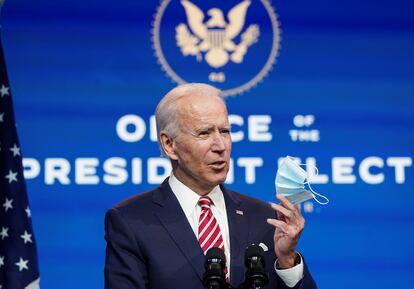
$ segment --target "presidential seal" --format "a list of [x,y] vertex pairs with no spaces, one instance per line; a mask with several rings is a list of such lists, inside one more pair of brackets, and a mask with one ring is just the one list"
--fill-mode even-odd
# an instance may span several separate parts
[[242,93],[259,83],[267,74],[275,62],[279,50],[280,32],[276,14],[268,0],[242,0],[224,1],[212,0],[208,1],[194,0],[162,0],[156,12],[152,30],[152,41],[156,56],[162,68],[172,80],[179,84],[190,82],[202,82],[209,83],[223,90],[226,97]]

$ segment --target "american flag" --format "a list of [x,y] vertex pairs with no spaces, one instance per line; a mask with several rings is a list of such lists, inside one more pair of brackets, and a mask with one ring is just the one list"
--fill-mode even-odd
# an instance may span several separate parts
[[32,227],[31,216],[23,173],[21,151],[16,129],[11,94],[7,74],[2,45],[0,40],[0,289],[32,289],[39,288],[39,275],[35,240]]

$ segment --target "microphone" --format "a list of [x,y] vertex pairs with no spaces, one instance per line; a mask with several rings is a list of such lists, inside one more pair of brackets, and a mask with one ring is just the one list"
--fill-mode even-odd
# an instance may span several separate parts
[[251,289],[258,289],[262,288],[267,285],[268,281],[268,276],[265,270],[264,249],[258,245],[252,244],[246,248],[245,255],[245,264],[246,270],[245,277],[245,281],[242,288]]
[[204,288],[209,289],[221,289],[228,288],[226,281],[226,277],[224,271],[226,264],[226,259],[223,251],[217,247],[213,247],[208,250],[205,257],[205,272],[203,275],[203,282]]

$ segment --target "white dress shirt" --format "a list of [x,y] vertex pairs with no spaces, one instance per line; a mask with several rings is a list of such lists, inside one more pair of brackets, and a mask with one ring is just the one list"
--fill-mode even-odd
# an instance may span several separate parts
[[[199,198],[202,197],[186,186],[175,177],[172,172],[169,180],[169,184],[173,192],[177,198],[197,239],[198,239],[199,218],[201,214],[201,208],[198,204]],[[226,265],[228,269],[228,273],[230,276],[230,240],[225,203],[223,194],[219,186],[216,186],[208,195],[212,201],[210,208],[218,223],[223,238],[226,261]]]
[[[175,177],[172,172],[169,179],[169,184],[174,194],[178,200],[197,239],[198,239],[198,235],[199,217],[201,213],[201,208],[198,204],[200,196],[185,185]],[[206,195],[212,199],[211,209],[212,213],[216,219],[220,228],[224,244],[224,250],[226,258],[226,264],[229,276],[230,276],[230,239],[226,208],[223,193],[219,186],[215,186],[211,192]],[[294,287],[303,277],[303,262],[302,259],[300,264],[292,268],[280,270],[281,269],[276,269],[276,261],[274,265],[276,272],[288,287]]]

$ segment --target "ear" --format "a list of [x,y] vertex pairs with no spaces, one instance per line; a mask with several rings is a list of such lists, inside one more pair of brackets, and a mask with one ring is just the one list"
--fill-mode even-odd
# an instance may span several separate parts
[[175,146],[174,139],[169,136],[163,131],[161,131],[160,134],[160,143],[166,155],[172,160],[177,160],[178,158],[178,157],[175,152]]

